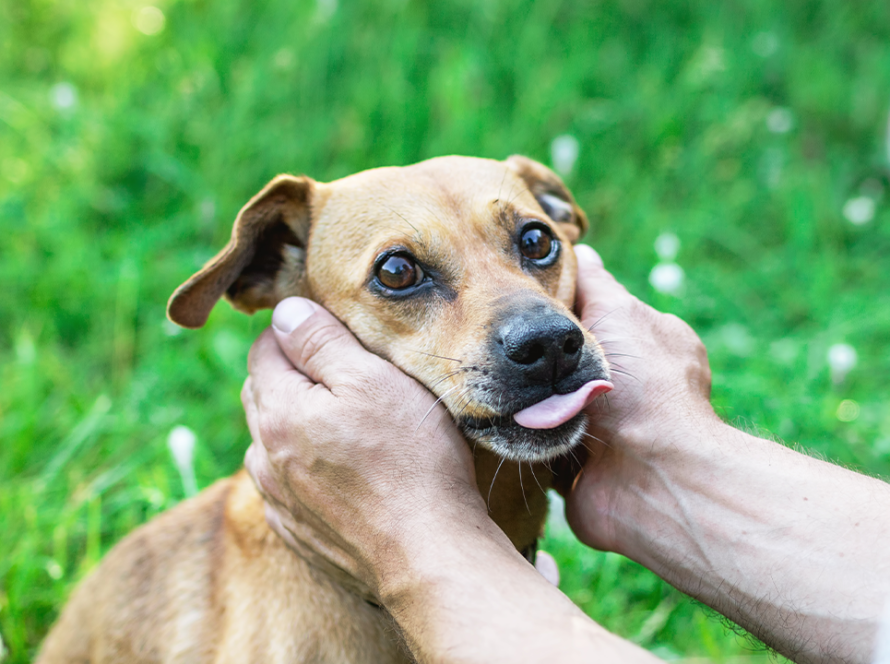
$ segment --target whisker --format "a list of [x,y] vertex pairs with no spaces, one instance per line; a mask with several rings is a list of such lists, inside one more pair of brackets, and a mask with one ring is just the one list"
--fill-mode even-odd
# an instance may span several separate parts
[[571,447],[568,451],[570,455],[571,455],[575,462],[578,466],[582,466],[582,465],[579,459],[572,448]]
[[642,357],[634,355],[622,353],[603,353],[607,357],[627,357],[635,359],[643,359]]
[[[511,192],[512,195],[508,197],[507,205],[510,205],[523,193],[524,187],[520,185],[514,185],[514,188],[511,189]],[[512,194],[514,192],[515,190],[515,194]]]
[[521,470],[522,462],[521,459],[518,464],[519,474],[519,478],[522,496],[528,513],[531,514],[531,512],[526,496],[522,479],[522,474]]
[[414,349],[407,349],[408,351],[440,359],[447,360],[455,362],[462,364],[463,361],[458,359],[434,354]]
[[602,316],[589,327],[586,331],[590,332],[605,319],[620,309],[620,307],[608,312]]
[[417,233],[419,234],[420,232],[409,220],[400,213],[394,209],[384,204],[391,212],[401,218],[407,224]]
[[[613,446],[601,439],[589,433],[585,432],[583,436],[590,438],[607,447],[614,450]],[[593,451],[588,448],[588,451]]]
[[532,462],[529,462],[529,465],[531,473],[535,481],[542,493],[546,496],[546,492],[538,480],[534,472],[534,468]]
[[500,183],[497,196],[495,200],[495,202],[499,202],[500,200],[500,196],[508,171],[505,169],[503,174],[501,183]]
[[611,367],[610,370],[615,373],[621,374],[638,381],[642,385],[642,381],[635,376],[634,375],[622,370]]
[[489,512],[491,511],[490,500],[493,487],[494,483],[499,472],[502,466],[506,459],[505,457],[502,457],[500,462],[493,477],[488,494],[487,502],[488,504],[488,508]]
[[430,390],[445,380],[454,376],[465,370],[461,368],[451,372],[445,375],[435,382],[430,385],[426,388]]
[[454,417],[456,419],[462,416],[466,410],[472,403],[471,393],[469,387],[466,393],[461,394],[459,397],[460,399],[465,401],[457,413]]
[[460,387],[462,387],[459,385],[452,388],[444,393],[433,403],[420,421],[415,430],[414,434],[416,434],[423,423],[435,407],[449,394]]

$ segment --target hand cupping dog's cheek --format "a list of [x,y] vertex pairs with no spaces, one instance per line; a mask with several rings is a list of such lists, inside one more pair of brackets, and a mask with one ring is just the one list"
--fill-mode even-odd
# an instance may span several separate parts
[[[583,325],[591,326],[605,348],[613,373],[614,388],[607,406],[596,403],[589,407],[589,457],[566,494],[567,519],[581,541],[595,548],[628,553],[628,535],[623,530],[634,518],[623,511],[631,501],[626,499],[659,476],[653,469],[663,468],[677,452],[676,447],[666,444],[662,431],[683,431],[692,419],[717,420],[709,404],[710,372],[704,346],[692,329],[674,316],[659,312],[633,296],[605,269],[599,256],[591,248],[580,246],[575,248],[578,259],[577,309]],[[557,485],[564,490],[569,486],[568,477],[560,477]]]
[[[250,354],[250,375],[241,395],[253,441],[244,463],[266,503],[266,520],[292,549],[351,587],[350,575],[375,588],[376,560],[381,550],[380,533],[394,532],[394,523],[411,523],[418,514],[418,504],[441,501],[443,486],[472,490],[477,498],[471,452],[436,399],[418,383],[375,355],[369,354],[333,316],[315,304],[309,312],[296,297],[282,303],[273,317],[274,330],[262,334]],[[365,596],[371,595],[365,587],[357,588]],[[418,426],[425,412],[430,416]]]

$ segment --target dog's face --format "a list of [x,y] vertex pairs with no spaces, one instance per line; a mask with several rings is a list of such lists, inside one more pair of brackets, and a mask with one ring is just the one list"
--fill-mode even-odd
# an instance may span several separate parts
[[216,300],[225,293],[237,308],[251,313],[295,294],[312,298],[326,307],[351,329],[365,346],[422,382],[440,398],[468,438],[509,459],[535,461],[548,459],[569,450],[582,436],[587,422],[579,409],[594,395],[607,389],[608,365],[596,341],[571,313],[577,267],[571,245],[584,231],[587,220],[557,176],[538,163],[516,156],[504,162],[447,156],[407,167],[374,169],[323,185],[304,177],[279,176],[241,210],[229,246],[173,294],[169,308],[170,319],[189,328],[202,325]]

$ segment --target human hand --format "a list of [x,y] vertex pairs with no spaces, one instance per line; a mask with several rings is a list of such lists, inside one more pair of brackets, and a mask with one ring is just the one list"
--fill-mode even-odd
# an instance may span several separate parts
[[249,375],[241,395],[253,441],[244,463],[265,500],[267,521],[292,548],[348,585],[356,578],[376,595],[381,577],[391,565],[399,565],[400,538],[421,536],[437,519],[488,520],[487,511],[477,488],[471,452],[446,411],[429,391],[391,364],[364,349],[340,322],[318,305],[301,298],[287,298],[275,308],[271,326],[255,343],[249,356]]
[[[273,314],[273,328],[264,332],[254,345],[249,359],[250,375],[241,394],[253,440],[244,462],[267,503],[267,521],[294,550],[351,589],[377,598],[391,614],[417,661],[489,662],[499,658],[541,661],[548,657],[564,661],[647,662],[656,660],[639,648],[612,635],[581,613],[567,598],[536,574],[488,515],[486,504],[476,486],[471,451],[445,410],[425,388],[382,359],[364,350],[353,336],[328,312],[307,300],[291,298],[280,303]],[[484,631],[466,628],[485,624]]]
[[711,374],[704,345],[692,329],[676,316],[658,312],[632,295],[606,271],[599,256],[590,247],[579,245],[575,249],[578,260],[577,309],[584,325],[596,335],[612,368],[614,389],[605,401],[594,402],[588,409],[591,438],[587,438],[588,458],[566,497],[567,519],[581,541],[595,548],[627,553],[632,544],[626,540],[627,496],[660,474],[679,444],[683,445],[683,431],[721,424],[710,404]]

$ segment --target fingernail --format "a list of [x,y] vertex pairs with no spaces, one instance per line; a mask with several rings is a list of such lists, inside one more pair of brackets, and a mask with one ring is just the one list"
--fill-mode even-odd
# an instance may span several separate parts
[[599,254],[591,247],[587,245],[580,244],[573,246],[577,257],[580,261],[591,262],[603,268],[603,261]]
[[318,306],[313,302],[307,299],[298,297],[291,297],[283,300],[275,307],[272,318],[272,326],[281,333],[288,334],[297,328],[317,310]]

